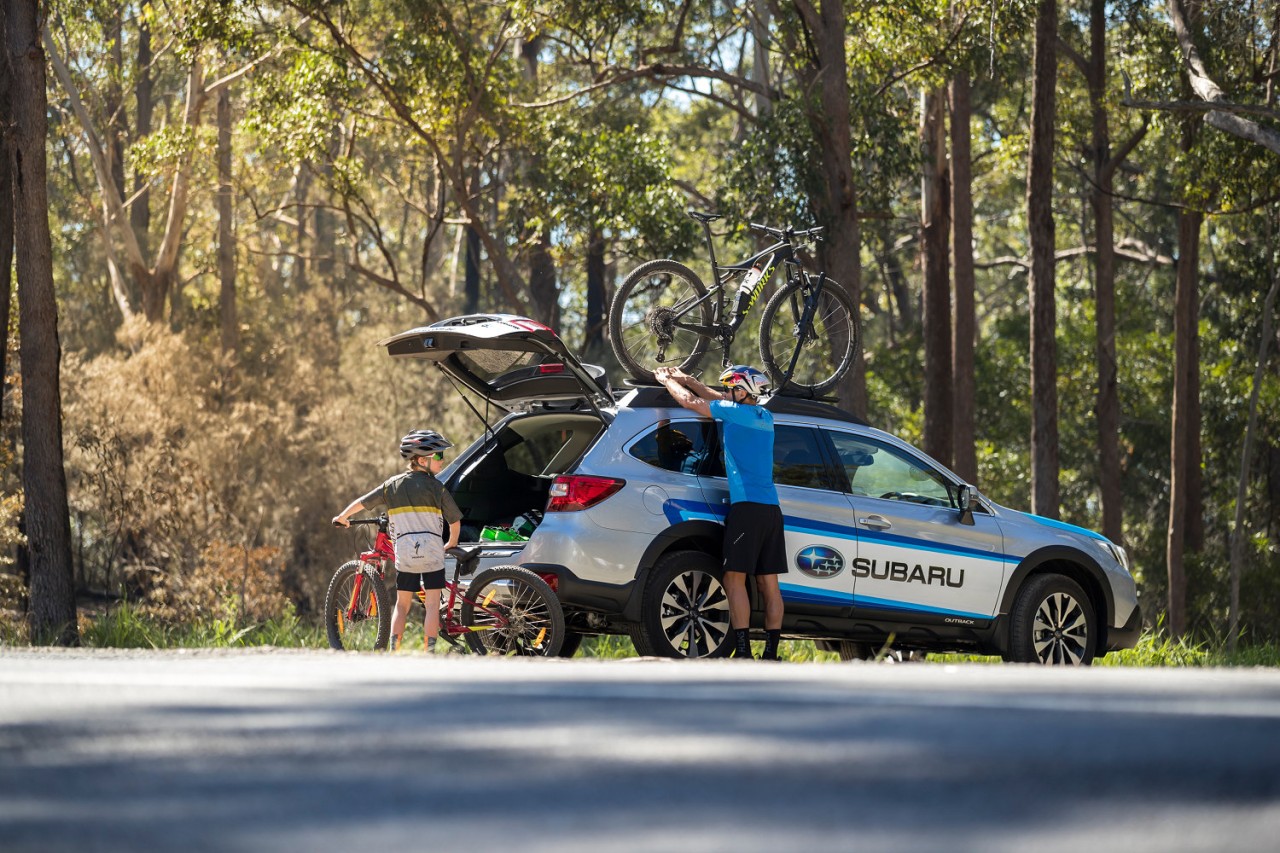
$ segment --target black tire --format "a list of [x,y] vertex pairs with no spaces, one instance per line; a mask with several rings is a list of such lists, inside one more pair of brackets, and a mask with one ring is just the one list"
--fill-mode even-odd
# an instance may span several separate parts
[[461,622],[471,630],[465,635],[473,653],[487,654],[554,657],[558,655],[565,639],[566,631],[563,610],[556,595],[543,579],[529,570],[513,566],[497,566],[480,571],[471,582],[461,607]]
[[718,559],[699,551],[676,551],[662,557],[651,572],[642,599],[641,620],[632,630],[633,643],[640,655],[676,658],[724,657],[731,648],[733,636],[730,624],[728,598],[721,583],[722,571]]
[[672,260],[665,259],[647,262],[630,273],[618,288],[609,311],[609,327],[610,343],[619,362],[636,380],[654,382],[653,369],[662,366],[672,366],[691,372],[704,356],[710,339],[696,332],[674,328],[677,312],[686,311],[685,321],[704,326],[710,325],[712,311],[706,288],[696,274],[686,266]]
[[1015,662],[1087,666],[1092,662],[1098,641],[1098,628],[1093,606],[1085,592],[1073,579],[1057,574],[1044,574],[1031,577],[1017,593],[1010,615],[1010,641],[1005,660]]
[[584,635],[579,632],[567,630],[564,635],[564,639],[557,656],[563,658],[572,658],[578,651],[584,639]]
[[[817,309],[811,321],[812,329],[804,333],[805,341],[801,344],[798,327],[804,310],[804,297],[801,279],[795,278],[777,291],[765,307],[760,326],[759,345],[761,360],[776,390],[818,396],[829,392],[848,371],[861,351],[861,335],[857,312],[843,287],[830,280],[824,284]],[[792,377],[783,381],[798,348],[799,352]]]
[[[325,623],[330,647],[336,650],[368,651],[385,649],[388,643],[393,607],[384,582],[375,569],[362,571],[366,565],[354,559],[342,565],[334,574],[327,590],[325,602]],[[359,599],[355,604],[353,619],[348,613],[352,606],[356,577],[361,576]]]

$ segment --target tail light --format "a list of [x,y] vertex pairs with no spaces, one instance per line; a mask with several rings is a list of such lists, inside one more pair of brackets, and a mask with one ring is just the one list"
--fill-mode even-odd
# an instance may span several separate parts
[[583,510],[600,503],[620,490],[625,484],[624,480],[611,478],[580,475],[564,475],[556,478],[549,491],[548,512]]

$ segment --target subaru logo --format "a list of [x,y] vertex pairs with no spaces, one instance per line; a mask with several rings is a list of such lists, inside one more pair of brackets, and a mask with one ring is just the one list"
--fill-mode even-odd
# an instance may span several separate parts
[[844,567],[844,558],[839,552],[831,548],[819,545],[812,545],[801,549],[796,557],[796,563],[800,572],[808,576],[821,579],[831,578],[840,573]]

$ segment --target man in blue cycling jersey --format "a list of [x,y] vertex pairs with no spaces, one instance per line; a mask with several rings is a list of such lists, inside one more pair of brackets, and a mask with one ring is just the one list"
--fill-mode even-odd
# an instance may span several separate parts
[[766,644],[760,659],[776,661],[784,608],[777,575],[787,572],[783,520],[773,479],[774,424],[772,414],[761,405],[759,399],[769,388],[769,379],[760,371],[745,365],[734,365],[723,372],[719,380],[728,390],[723,392],[712,389],[676,368],[659,368],[653,373],[682,407],[721,422],[726,473],[729,481],[730,505],[725,524],[723,581],[728,598],[735,645],[732,657],[751,658],[749,636],[750,606],[746,583],[747,574],[753,575],[765,605]]

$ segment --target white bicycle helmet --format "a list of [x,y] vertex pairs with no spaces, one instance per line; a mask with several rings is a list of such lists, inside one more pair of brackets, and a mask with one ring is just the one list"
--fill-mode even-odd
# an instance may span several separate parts
[[402,438],[400,446],[401,456],[407,459],[430,456],[452,447],[452,443],[435,431],[429,430],[415,430]]
[[733,365],[725,370],[719,378],[720,383],[729,388],[740,387],[753,397],[759,397],[768,392],[770,386],[770,382],[766,374],[748,365]]

